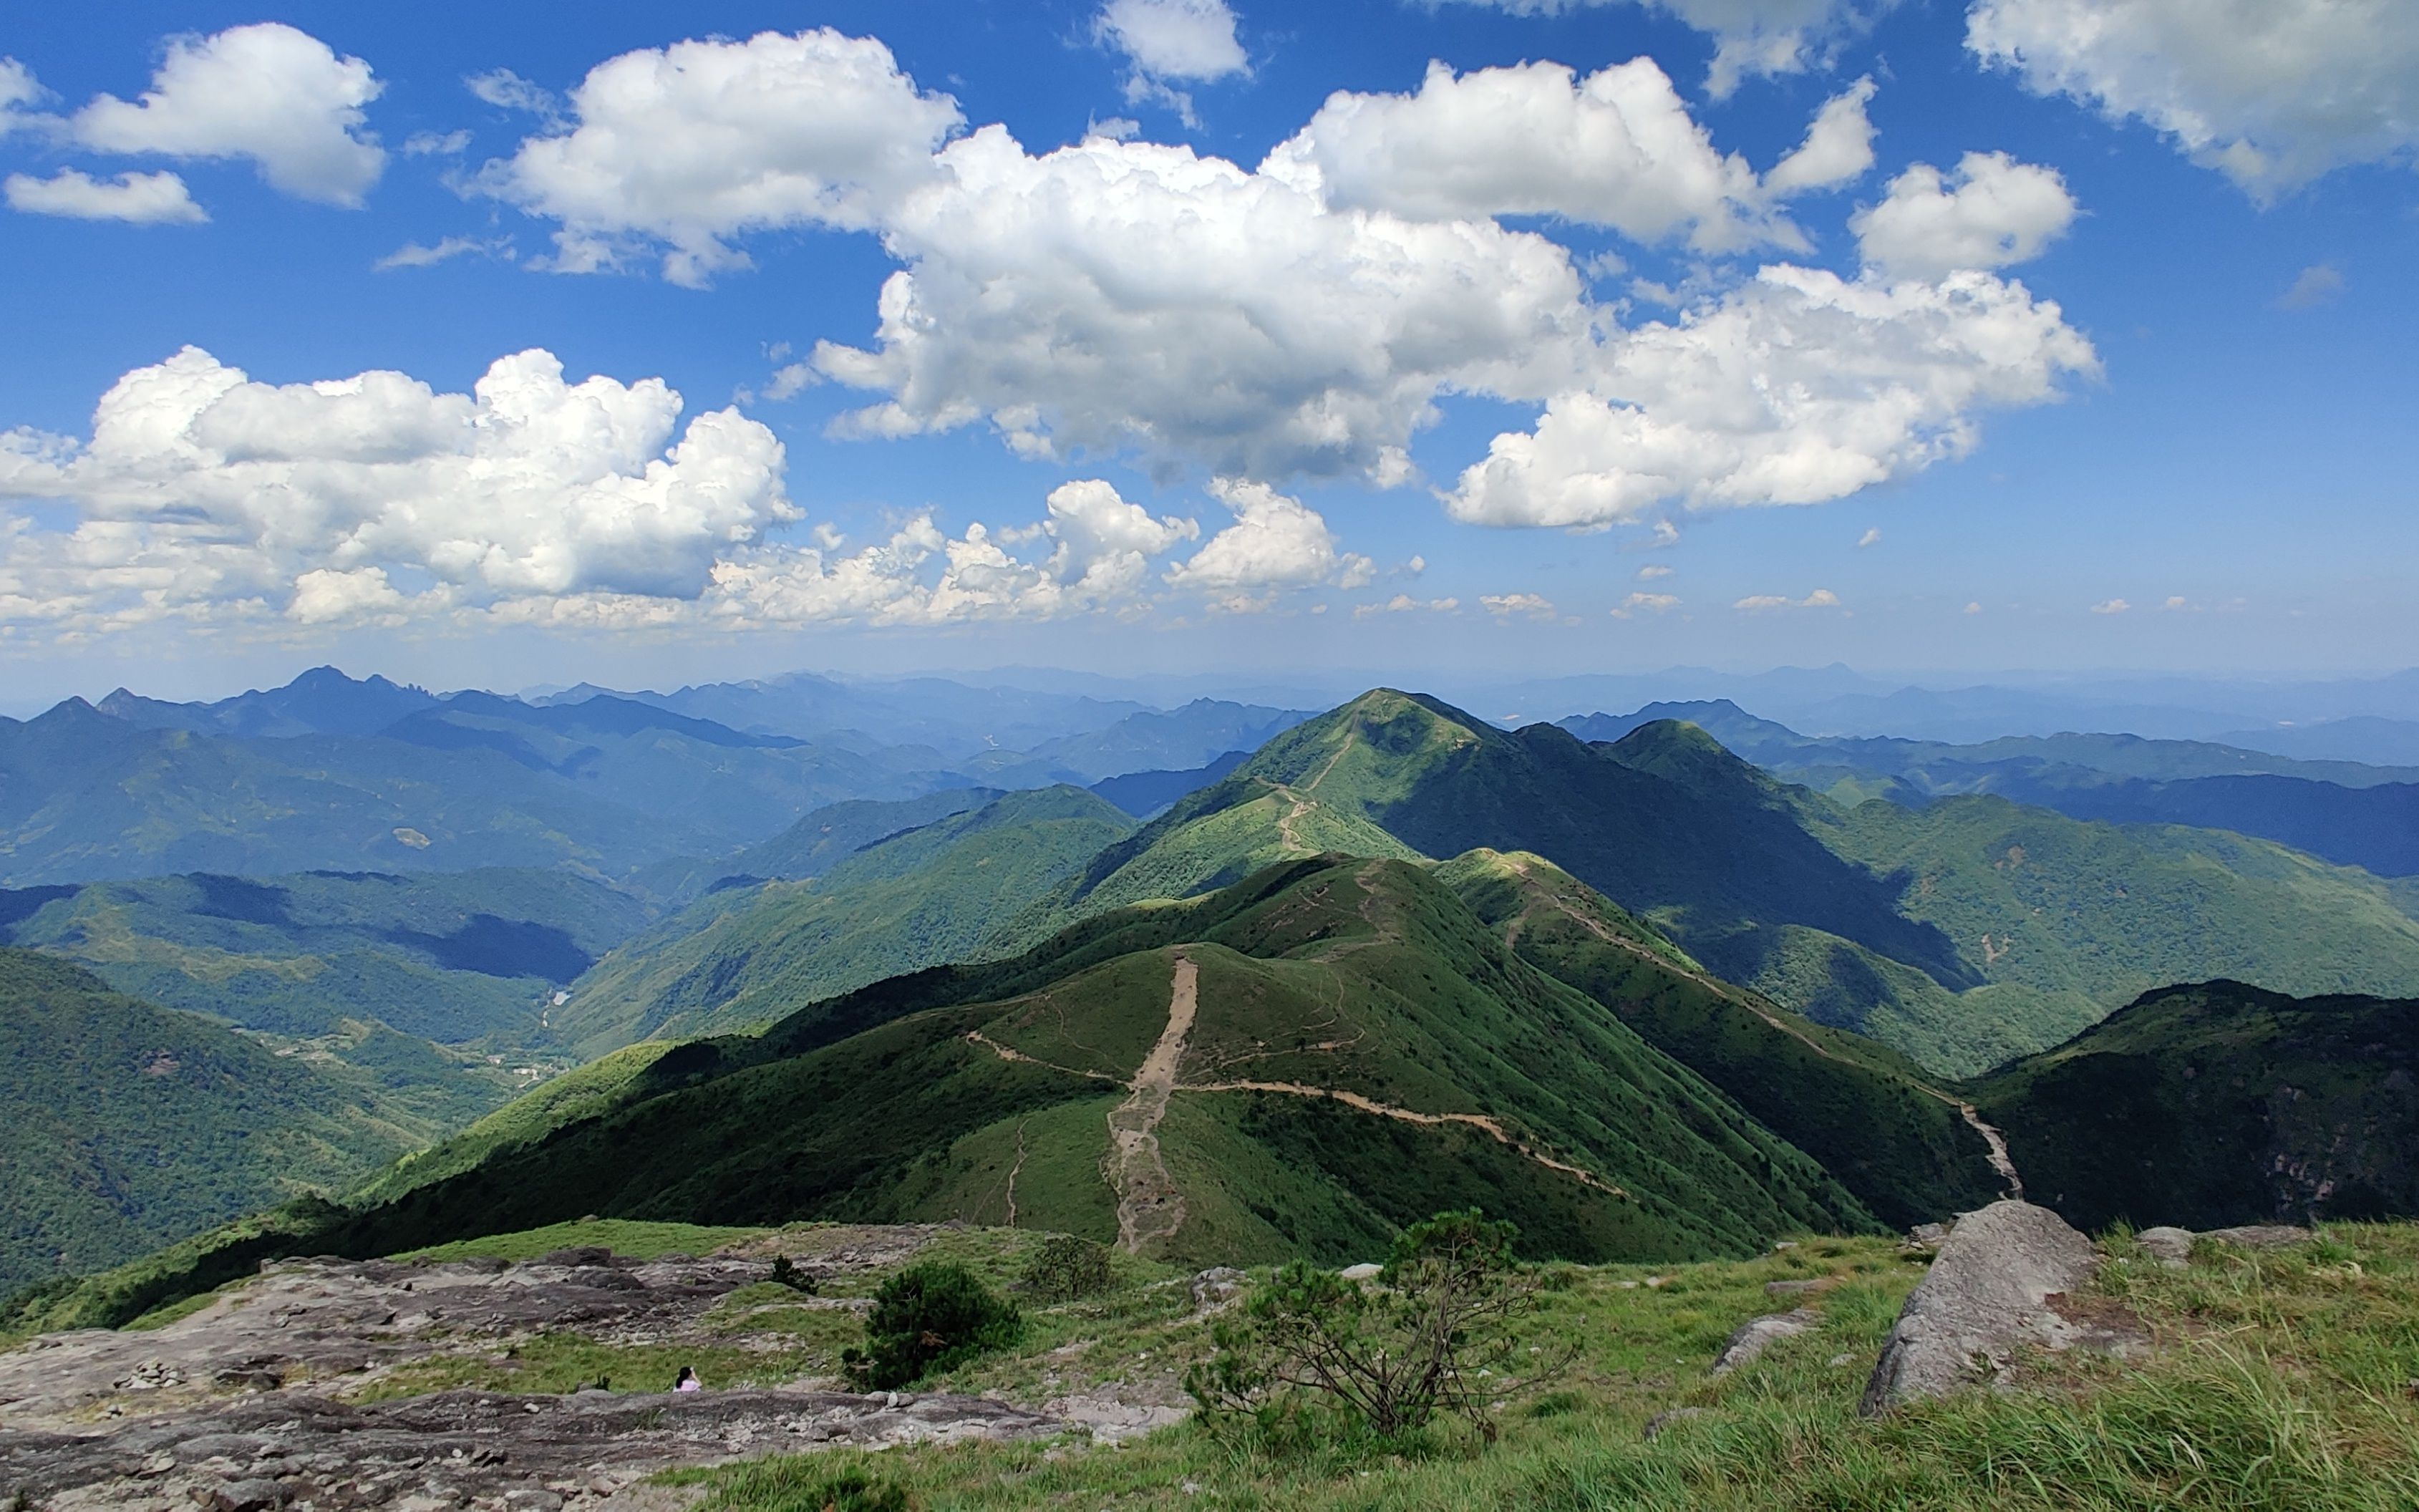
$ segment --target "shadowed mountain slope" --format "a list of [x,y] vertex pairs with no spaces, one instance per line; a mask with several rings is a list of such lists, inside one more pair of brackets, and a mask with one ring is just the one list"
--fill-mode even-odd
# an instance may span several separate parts
[[1479,850],[1442,864],[1437,876],[1523,959],[1609,1007],[1645,1040],[1719,1088],[1764,1124],[1813,1156],[1888,1224],[1902,1227],[1987,1203],[2008,1184],[1990,1165],[1990,1148],[1959,1094],[1877,1041],[1814,1023],[1758,995],[1715,978],[1645,925],[1541,856]]
[[2419,1211],[2419,1001],[2343,995],[2294,998],[2233,982],[2217,981],[2154,991],[2062,1046],[2017,1062],[1970,1086],[1969,1096],[2004,1130],[2031,1196],[2083,1227],[2172,1225],[2199,1229],[2247,1223],[2404,1217]]
[[345,1020],[375,1019],[407,1034],[451,1043],[491,1038],[501,1045],[526,1045],[546,1038],[539,1023],[550,995],[649,920],[646,907],[624,892],[565,872],[485,870],[453,873],[314,872],[261,878],[196,874],[0,894],[0,942],[62,954],[90,967],[120,991],[249,1027],[290,1035],[328,1034]]
[[2286,757],[2226,745],[2099,733],[2011,737],[1966,746],[1879,737],[1811,737],[1747,713],[1727,701],[1647,705],[1630,716],[1594,715],[1559,721],[1584,740],[1611,742],[1661,718],[1696,722],[1733,751],[1784,780],[1808,786],[1847,804],[1880,796],[1911,808],[1960,795],[1991,795],[2085,820],[2127,824],[2172,824],[2229,830],[2287,844],[2329,860],[2393,876],[2419,872],[2419,770]]

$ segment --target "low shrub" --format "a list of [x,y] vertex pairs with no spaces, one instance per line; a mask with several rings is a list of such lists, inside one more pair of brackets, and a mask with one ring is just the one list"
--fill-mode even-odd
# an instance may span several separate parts
[[1044,1304],[1071,1302],[1101,1294],[1114,1288],[1115,1279],[1109,1256],[1103,1246],[1074,1236],[1057,1235],[1047,1239],[1027,1263],[1019,1281],[1023,1291]]
[[867,1347],[843,1352],[843,1370],[862,1391],[902,1388],[930,1374],[946,1371],[980,1355],[1014,1346],[1023,1334],[1023,1318],[1013,1304],[991,1292],[965,1266],[932,1261],[904,1268],[882,1281],[867,1322]]
[[1425,1429],[1441,1412],[1463,1415],[1492,1443],[1494,1404],[1560,1371],[1569,1351],[1515,1361],[1514,1326],[1534,1309],[1538,1277],[1517,1268],[1510,1253],[1517,1229],[1473,1211],[1442,1213],[1400,1234],[1375,1285],[1366,1288],[1302,1261],[1289,1263],[1255,1294],[1239,1320],[1220,1322],[1212,1333],[1218,1354],[1188,1374],[1186,1388],[1210,1415],[1246,1415],[1267,1429],[1313,1401],[1341,1407],[1381,1439],[1400,1439]]

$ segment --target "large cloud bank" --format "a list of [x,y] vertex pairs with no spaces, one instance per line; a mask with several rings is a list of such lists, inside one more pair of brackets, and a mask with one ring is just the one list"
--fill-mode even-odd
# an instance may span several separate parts
[[[441,612],[567,620],[906,623],[1132,609],[1168,594],[1242,609],[1292,592],[1361,586],[1375,574],[1291,488],[1325,477],[1397,489],[1423,482],[1411,448],[1457,394],[1511,402],[1535,415],[1434,490],[1454,517],[1484,525],[1594,528],[1699,510],[1816,503],[1966,454],[1988,409],[2048,403],[2096,364],[2088,341],[2005,270],[2055,244],[2076,212],[2057,174],[1991,152],[1903,168],[1851,221],[1860,266],[1849,274],[1806,264],[1817,195],[1851,192],[1875,166],[1871,81],[1855,82],[1814,111],[1799,145],[1762,166],[1720,147],[1651,59],[1581,74],[1551,64],[1429,74],[1403,94],[1337,93],[1256,167],[1109,134],[1039,153],[910,79],[882,42],[822,30],[642,50],[601,62],[560,101],[524,81],[483,80],[483,94],[539,113],[537,129],[474,185],[553,226],[560,272],[650,268],[696,285],[743,273],[751,236],[804,228],[875,237],[894,262],[865,345],[819,344],[802,370],[864,394],[838,425],[864,439],[986,428],[1025,458],[1126,457],[1164,480],[1199,479],[1229,523],[1148,513],[1096,480],[1058,487],[1037,520],[944,532],[928,514],[901,517],[870,546],[808,535],[773,433],[734,409],[685,416],[680,396],[656,379],[570,381],[543,351],[502,358],[469,393],[446,393],[393,372],[273,387],[193,350],[128,374],[100,402],[88,441],[16,433],[0,453],[0,492],[68,501],[69,530],[13,517],[0,552],[0,617],[77,626],[174,615],[330,620]],[[316,157],[254,155],[292,188],[339,199],[375,177],[356,113],[376,81],[330,53]],[[1665,318],[1598,300],[1557,226],[1683,251],[1700,270]],[[1217,78],[1232,59],[1172,62],[1184,37],[1127,29],[1120,44],[1163,75]],[[164,133],[199,62],[175,60],[133,114]],[[1109,8],[1137,27],[1208,15],[1197,6]],[[112,185],[66,187],[106,214]],[[156,184],[160,219],[187,214]]]

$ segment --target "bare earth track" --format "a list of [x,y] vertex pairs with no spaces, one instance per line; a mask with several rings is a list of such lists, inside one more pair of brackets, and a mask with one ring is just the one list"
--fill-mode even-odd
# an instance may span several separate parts
[[1185,1208],[1161,1157],[1156,1130],[1164,1115],[1197,1009],[1197,966],[1180,953],[1175,957],[1169,1016],[1162,1036],[1132,1076],[1130,1097],[1109,1115],[1113,1190],[1117,1191],[1120,1246],[1130,1253],[1140,1253],[1146,1244],[1173,1236],[1184,1221]]

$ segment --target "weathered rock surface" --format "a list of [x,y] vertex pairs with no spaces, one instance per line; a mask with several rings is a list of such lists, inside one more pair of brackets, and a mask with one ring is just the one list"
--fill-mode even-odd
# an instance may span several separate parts
[[[1085,1396],[1034,1411],[975,1396],[857,1395],[812,1388],[562,1396],[460,1391],[360,1405],[352,1401],[397,1366],[441,1353],[489,1352],[545,1330],[566,1330],[611,1346],[734,1341],[707,1323],[714,1306],[737,1288],[766,1279],[777,1252],[814,1279],[899,1264],[935,1234],[935,1228],[832,1227],[696,1259],[679,1256],[640,1263],[599,1250],[560,1251],[525,1264],[300,1261],[276,1265],[185,1319],[146,1333],[90,1330],[43,1336],[0,1357],[0,1506],[53,1512],[155,1512],[479,1508],[496,1512],[642,1512],[686,1504],[690,1495],[635,1484],[658,1469],[844,1443],[880,1445],[968,1437],[1016,1438],[1079,1429],[1116,1439],[1159,1426],[1158,1403]],[[862,1300],[800,1297],[783,1307],[861,1308]]]
[[2252,1225],[2217,1229],[2198,1233],[2172,1226],[2144,1229],[2135,1235],[2136,1241],[2163,1264],[2170,1268],[2180,1268],[2187,1264],[2196,1239],[2206,1239],[2245,1249],[2263,1251],[2287,1247],[2312,1238],[2310,1229],[2277,1225]]
[[1189,1293],[1194,1311],[1204,1312],[1219,1310],[1232,1304],[1239,1296],[1248,1277],[1240,1269],[1220,1266],[1201,1271],[1189,1279]]
[[1942,1396],[1964,1384],[2003,1380],[2015,1351],[2024,1346],[2061,1350],[2086,1336],[2087,1330],[2057,1313],[2049,1299],[2082,1288],[2095,1273],[2099,1260],[2089,1241],[2047,1209],[2005,1199],[1963,1217],[1949,1233],[1925,1278],[1910,1294],[1879,1356],[1859,1409],[1870,1416],[1909,1400]]
[[1810,1307],[1800,1307],[1789,1312],[1755,1318],[1733,1332],[1709,1369],[1710,1376],[1721,1377],[1756,1360],[1775,1342],[1807,1333],[1820,1325],[1821,1314]]
[[0,1505],[12,1494],[47,1512],[222,1507],[239,1512],[267,1507],[400,1508],[417,1499],[435,1506],[593,1507],[656,1469],[843,1443],[864,1446],[1055,1435],[1067,1422],[989,1399],[958,1396],[855,1395],[810,1391],[733,1391],[688,1395],[586,1392],[567,1396],[455,1392],[356,1408],[302,1393],[255,1396],[209,1412],[165,1414],[94,1434],[0,1431]]

